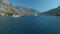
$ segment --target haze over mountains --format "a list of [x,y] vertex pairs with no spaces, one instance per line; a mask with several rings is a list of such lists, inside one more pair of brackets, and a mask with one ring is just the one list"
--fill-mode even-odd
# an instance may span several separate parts
[[10,16],[14,15],[25,16],[31,16],[40,15],[40,11],[39,13],[38,11],[34,9],[21,6],[13,6],[13,4],[9,3],[8,0],[0,0],[0,16]]

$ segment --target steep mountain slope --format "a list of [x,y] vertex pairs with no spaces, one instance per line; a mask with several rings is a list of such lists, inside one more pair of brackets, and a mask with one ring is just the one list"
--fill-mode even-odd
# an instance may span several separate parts
[[60,16],[60,6],[58,6],[58,7],[50,10],[41,14],[46,15],[56,16]]
[[41,13],[37,11],[37,10],[25,7],[19,6],[14,6],[11,4],[6,0],[0,0],[0,15],[7,16],[12,16],[13,14],[21,16],[25,16],[36,15],[34,14],[38,15]]
[[21,6],[15,6],[17,10],[18,8],[18,12],[21,14],[24,14],[25,16],[28,15],[28,16],[31,15],[32,15],[32,16],[37,14],[39,17],[40,13],[40,12],[34,9]]
[[13,13],[17,11],[16,10],[10,3],[9,4],[7,0],[0,0],[0,16],[2,14],[6,15],[10,15],[9,16],[13,14]]

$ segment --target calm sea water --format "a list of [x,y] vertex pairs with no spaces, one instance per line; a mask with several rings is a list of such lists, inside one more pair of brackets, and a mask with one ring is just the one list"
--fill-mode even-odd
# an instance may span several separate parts
[[14,17],[0,17],[0,34],[60,34],[60,16],[39,16],[41,17],[37,16],[39,17],[30,16],[26,16],[24,17],[16,17],[18,18]]

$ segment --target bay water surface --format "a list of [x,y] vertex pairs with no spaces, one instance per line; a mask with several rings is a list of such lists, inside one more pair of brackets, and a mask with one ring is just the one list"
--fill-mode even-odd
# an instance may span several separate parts
[[36,16],[30,16],[18,17],[9,17],[11,16],[7,17],[6,16],[4,17],[0,17],[0,34],[60,34],[60,16],[40,16],[34,17]]

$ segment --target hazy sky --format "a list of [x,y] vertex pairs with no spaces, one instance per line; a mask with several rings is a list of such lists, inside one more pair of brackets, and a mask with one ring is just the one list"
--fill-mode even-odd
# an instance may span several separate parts
[[42,12],[45,11],[49,10],[50,9],[58,7],[60,4],[60,0],[9,0],[9,2],[13,3],[15,5],[22,5],[28,7],[33,8],[37,10]]

